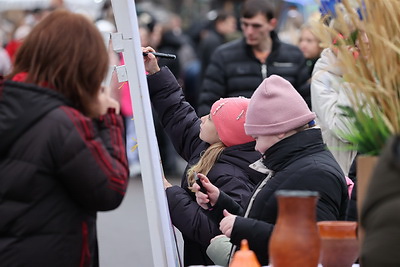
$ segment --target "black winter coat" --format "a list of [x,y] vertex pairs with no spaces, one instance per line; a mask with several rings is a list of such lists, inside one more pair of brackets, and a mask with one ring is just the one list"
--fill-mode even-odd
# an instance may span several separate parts
[[214,28],[208,30],[205,37],[204,37],[200,43],[198,48],[199,52],[199,58],[201,62],[201,78],[203,78],[206,69],[210,61],[212,54],[215,50],[217,47],[226,42],[225,36],[221,34],[216,31],[214,26]]
[[[185,99],[181,88],[168,68],[162,68],[160,72],[148,76],[148,82],[151,100],[166,131],[180,156],[188,162],[188,167],[194,165],[199,161],[201,153],[210,146],[199,138],[201,120],[190,105]],[[205,252],[211,238],[221,233],[218,225],[208,219],[204,211],[196,202],[194,193],[189,190],[185,171],[182,177],[181,187],[177,186],[171,187],[166,190],[171,218],[174,225],[181,231],[184,241],[184,265],[209,265],[213,264]],[[220,190],[226,192],[235,201],[241,205],[245,204],[255,185],[265,176],[249,168],[250,164],[260,158],[260,154],[254,150],[255,142],[229,147],[225,149],[207,176]]]
[[[322,140],[320,129],[308,129],[280,141],[267,150],[263,157],[263,164],[273,172],[272,176],[263,187],[257,186],[262,189],[256,196],[247,218],[237,216],[234,224],[231,236],[231,242],[238,247],[242,239],[248,239],[250,249],[254,251],[262,265],[268,265],[268,242],[277,219],[277,200],[274,194],[277,190],[303,190],[318,191],[320,196],[317,206],[317,220],[344,220],[348,197],[348,193],[344,174],[332,155],[325,147]],[[222,210],[226,209],[233,214],[244,215],[245,209],[234,203],[226,194],[221,193],[213,211],[207,212],[210,217],[218,223],[223,217]]]
[[307,82],[310,77],[302,52],[295,46],[280,42],[275,32],[271,32],[271,36],[273,43],[272,50],[266,61],[266,64],[262,64],[255,56],[250,46],[246,44],[245,39],[240,39],[229,42],[220,46],[215,50],[207,67],[200,91],[198,114],[201,116],[208,113],[213,103],[222,97],[238,96],[251,97],[253,93],[265,78],[273,74],[279,75],[289,81],[299,92],[306,101],[310,101],[310,88]]
[[123,123],[121,117],[111,110],[99,120],[91,120],[75,109],[68,105],[68,101],[56,91],[29,84],[6,81],[3,91],[0,87],[0,245],[0,266],[97,266],[96,212],[114,209],[121,203],[127,186],[128,170],[123,134]]

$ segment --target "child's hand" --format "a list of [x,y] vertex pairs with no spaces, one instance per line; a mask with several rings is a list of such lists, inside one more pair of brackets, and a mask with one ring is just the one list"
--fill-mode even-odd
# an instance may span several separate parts
[[[144,57],[144,63],[146,72],[151,75],[159,71],[161,71],[160,70],[156,56],[150,53],[149,53],[145,56]],[[148,46],[149,47],[142,47],[142,51],[143,53],[150,52],[155,52],[155,51],[152,47]]]
[[196,199],[197,203],[203,208],[205,209],[209,209],[207,203],[210,203],[212,207],[213,206],[215,205],[218,199],[220,192],[218,188],[212,184],[206,176],[200,173],[198,173],[201,182],[206,190],[206,194],[200,191],[200,186],[194,182],[193,187],[194,192],[195,190]]

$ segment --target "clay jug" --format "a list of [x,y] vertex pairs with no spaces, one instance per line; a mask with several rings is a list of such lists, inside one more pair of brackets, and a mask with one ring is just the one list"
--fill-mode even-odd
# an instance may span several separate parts
[[[362,208],[367,194],[367,190],[370,183],[371,177],[372,179],[372,174],[378,161],[379,157],[373,156],[358,156],[357,159],[357,205],[358,217],[360,221]],[[365,231],[360,223],[358,226],[358,239],[360,246],[363,242]]]
[[269,251],[270,265],[274,267],[297,267],[301,266],[314,267],[318,266],[320,251],[320,240],[316,220],[316,205],[318,198],[318,192],[310,191],[279,190],[275,194],[278,201],[278,218],[271,236],[269,246]]
[[236,251],[234,255],[233,256],[232,262],[230,263],[229,267],[261,267],[261,266],[255,254],[252,250],[249,250],[248,242],[245,238],[241,241],[241,245],[240,250]]
[[321,256],[320,261],[323,267],[351,267],[358,257],[359,255],[359,243],[357,239],[357,222],[349,221],[321,221],[317,223],[321,239]]

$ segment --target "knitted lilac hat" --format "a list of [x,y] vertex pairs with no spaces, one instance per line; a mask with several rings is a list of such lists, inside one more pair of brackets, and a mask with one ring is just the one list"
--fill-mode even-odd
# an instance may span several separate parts
[[296,90],[288,81],[281,77],[276,75],[271,75],[262,82],[253,94],[250,101],[246,118],[245,129],[246,133],[253,136],[258,135],[272,135],[284,133],[302,126],[314,120],[316,116],[315,113],[311,112],[306,103],[301,96]]
[[247,143],[255,140],[250,136],[246,135],[244,128],[244,124],[249,103],[250,99],[242,97],[231,97],[229,98],[222,98],[214,103],[211,108],[210,113],[212,119],[214,123],[220,139],[226,146],[230,146]]

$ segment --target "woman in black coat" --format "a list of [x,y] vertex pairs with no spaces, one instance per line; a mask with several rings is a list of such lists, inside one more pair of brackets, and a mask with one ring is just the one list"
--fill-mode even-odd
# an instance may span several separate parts
[[100,87],[108,69],[108,56],[102,36],[94,25],[85,16],[64,11],[54,11],[35,26],[18,51],[12,73],[7,76],[3,88],[0,83],[0,260],[0,266],[57,266],[61,267],[90,266],[98,266],[98,255],[96,231],[96,212],[115,209],[122,201],[126,190],[128,178],[128,167],[125,150],[123,121],[118,112],[118,102],[110,98]]
[[[148,80],[151,100],[165,130],[174,144],[176,151],[189,163],[182,178],[181,186],[172,186],[165,180],[166,191],[172,222],[182,233],[184,241],[184,265],[209,265],[214,263],[206,256],[205,250],[214,236],[221,234],[217,225],[206,216],[203,209],[196,203],[194,194],[191,190],[195,177],[196,172],[207,173],[214,184],[231,197],[240,205],[244,204],[256,185],[263,176],[248,167],[252,162],[259,158],[260,154],[254,150],[255,140],[244,133],[244,120],[249,99],[240,97],[221,99],[214,104],[209,115],[199,118],[191,105],[185,99],[181,88],[168,68],[164,67],[160,69],[153,54],[149,54],[145,59],[146,72],[149,71]],[[153,48],[143,48],[144,52],[153,51]]]
[[[202,207],[207,208],[205,204],[210,203],[214,208],[206,213],[215,221],[220,223],[220,229],[230,240],[233,245],[239,246],[242,239],[247,239],[251,250],[255,252],[261,265],[268,265],[269,261],[268,252],[268,245],[270,237],[277,219],[277,200],[274,193],[278,190],[306,190],[319,192],[320,197],[317,206],[317,220],[339,220],[344,219],[348,198],[348,194],[344,174],[332,155],[325,147],[322,138],[320,129],[313,126],[315,114],[311,112],[302,98],[288,81],[275,74],[264,80],[252,96],[246,117],[245,131],[256,139],[256,148],[263,156],[256,164],[258,169],[268,173],[267,177],[258,185],[245,209],[237,204],[228,196],[217,188],[203,175],[199,174],[208,194],[196,191],[197,201]],[[226,246],[226,251],[213,252],[212,255],[228,255],[232,246]],[[274,114],[271,116],[262,116],[262,114]],[[198,190],[199,186],[195,185],[193,189]]]

